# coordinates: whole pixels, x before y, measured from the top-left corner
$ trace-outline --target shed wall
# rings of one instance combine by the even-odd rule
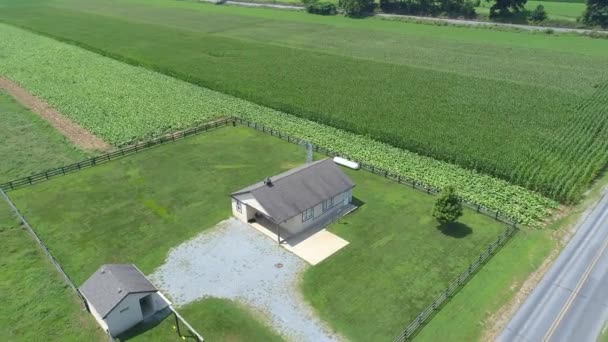
[[[105,319],[105,322],[112,336],[116,336],[132,327],[143,320],[139,299],[150,294],[149,292],[147,293],[138,293],[130,294],[109,313]]]

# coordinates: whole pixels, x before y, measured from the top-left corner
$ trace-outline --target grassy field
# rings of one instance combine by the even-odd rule
[[[4,2],[0,20],[58,37],[106,54],[261,104],[357,133],[364,134],[399,147],[491,174],[565,201],[578,198],[608,157],[602,154],[606,131],[593,132],[589,126],[604,127],[606,83],[608,79],[608,41],[572,36],[560,36],[410,24],[372,20],[351,20],[341,17],[323,18],[302,13],[229,7],[166,0],[113,2],[108,0],[77,2],[72,0]],[[587,103],[597,103],[599,111],[584,115],[578,112]],[[583,117],[578,127],[574,117]]]
[[[484,266],[472,279],[431,321],[415,339],[422,341],[471,341],[491,338],[491,333],[500,333],[493,330],[496,317],[492,316],[502,307],[510,302],[532,271],[536,270],[551,253],[559,251],[563,246],[563,237],[566,230],[571,229],[585,212],[601,198],[604,187],[608,185],[608,174],[604,173],[596,182],[583,201],[568,210],[567,215],[552,223],[547,229],[539,230],[533,230],[523,229]]]
[[[362,162],[386,169],[395,174],[439,188],[449,185],[457,186],[462,197],[470,201],[500,212],[527,224],[532,224],[544,218],[548,208],[554,207],[556,203],[536,193],[495,178],[385,144],[370,138],[314,122],[207,89],[139,67],[132,66],[82,49],[0,23],[0,74],[6,75],[49,103],[74,121],[108,141],[118,145],[129,141],[186,127],[221,116],[236,115],[351,157]],[[88,71],[75,74],[74,69]]]
[[[71,145],[64,137],[54,131],[53,127],[37,115],[24,108],[7,94],[0,90],[0,115],[2,119],[0,133],[0,161],[0,183],[39,172],[52,167],[68,164],[85,158],[87,154]]]
[[[432,302],[458,274],[479,255],[485,246],[494,240],[505,227],[488,218],[468,211],[458,225],[442,230],[430,215],[435,198],[406,187],[396,186],[393,182],[366,172],[348,171],[356,185],[352,195],[363,203],[358,210],[330,227],[331,231],[350,242],[347,248],[306,272],[303,283],[303,291],[323,317],[347,337],[354,341],[385,341],[395,337],[405,325],[415,318],[421,310]]]
[[[11,197],[34,226],[76,283],[80,284],[103,263],[134,263],[147,274],[163,262],[169,249],[211,227],[230,216],[228,193],[303,162],[305,158],[304,149],[291,144],[276,144],[276,139],[246,128],[223,129],[154,149],[107,164],[11,193]]]
[[[113,262],[135,262],[146,274],[162,263],[169,249],[229,216],[230,210],[226,196],[233,190],[302,162],[305,154],[301,148],[247,128],[229,127],[50,181],[12,192],[11,196],[75,281],[80,284],[99,264]],[[348,247],[327,261],[307,271],[304,282],[305,294],[326,320],[339,331],[356,340],[368,340],[372,337],[390,338],[451,281],[453,277],[477,256],[485,244],[495,239],[503,227],[489,218],[468,212],[454,230],[440,231],[430,215],[434,201],[433,197],[389,181],[367,172],[349,172],[357,185],[354,195],[364,203],[357,212],[330,228],[351,243]],[[194,323],[204,320],[194,316],[195,309],[186,310],[187,318]]]
[[[21,228],[16,220],[11,214],[5,202],[0,200],[0,274],[0,299],[3,303],[0,307],[0,335],[4,341],[31,341],[38,340],[42,337],[47,341],[106,341],[105,335],[97,328],[97,324],[87,312],[83,311],[79,301],[72,289],[65,285],[64,280],[28,234]]]
[[[202,334],[206,341],[218,341],[241,342],[253,341],[258,342],[274,342],[285,341],[277,335],[247,308],[236,302],[224,299],[212,298],[206,298],[196,302],[180,307],[179,312]],[[136,342],[156,341],[160,342],[169,341],[181,341],[174,329],[175,323],[174,316],[166,318],[159,326],[144,332],[129,340]],[[183,329],[182,334],[188,333]]]

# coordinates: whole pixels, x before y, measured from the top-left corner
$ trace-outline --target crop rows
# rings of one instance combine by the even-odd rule
[[[350,155],[362,161],[438,188],[455,184],[464,198],[493,210],[499,211],[521,222],[532,224],[541,220],[556,203],[538,194],[495,178],[396,148],[378,141],[267,108],[230,96],[203,88],[141,68],[135,67],[62,43],[21,30],[0,24],[0,40],[4,43],[0,48],[0,71],[48,101],[51,105],[103,138],[117,145],[189,126],[220,116],[238,115],[335,151]]]
[[[161,14],[148,8],[129,11],[129,17],[120,14],[120,7],[105,8],[112,16],[95,15],[74,5],[72,9],[41,6],[6,9],[0,18],[82,46],[88,49],[287,113],[377,140],[404,149],[509,181],[563,202],[573,202],[598,170],[597,158],[602,149],[601,135],[582,135],[590,140],[569,139],[567,144],[560,137],[572,138],[569,130],[578,117],[577,104],[586,102],[593,92],[592,86],[608,79],[607,55],[594,50],[606,44],[603,40],[590,41],[579,37],[569,52],[535,49],[532,42],[511,52],[512,46],[501,41],[491,44],[466,43],[466,50],[457,46],[458,39],[431,39],[434,43],[419,43],[399,35],[378,35],[374,45],[357,46],[358,55],[352,56],[337,49],[325,53],[325,32],[303,24],[295,33],[289,23],[273,22],[267,32],[257,26],[265,25],[266,19],[255,25],[256,34],[269,39],[284,27],[293,35],[269,44],[238,32],[247,30],[251,22],[239,16],[224,17],[231,23],[209,28],[203,19],[186,28],[175,22],[165,26],[152,19]],[[446,55],[442,63],[424,66],[413,60],[401,60],[394,56],[410,53],[388,47],[385,56],[372,52],[385,45],[400,45],[399,41],[409,44],[406,50],[418,51],[430,50],[432,55]],[[360,36],[373,35],[355,30],[336,31],[331,44],[337,44],[342,35],[358,45]],[[451,72],[451,65],[458,70],[465,70],[462,65],[475,64],[479,58],[484,59],[484,72]],[[591,124],[603,125],[607,117],[588,113],[581,127]],[[191,11],[173,12],[173,20],[193,20]],[[150,117],[149,120],[161,120],[165,128],[174,128],[180,124],[167,118]],[[317,38],[298,46],[300,30]],[[521,35],[509,39],[528,40],[532,35]],[[136,132],[130,138],[158,132]],[[555,37],[553,44],[558,45],[566,38]],[[503,53],[510,54],[511,60],[500,59]],[[582,176],[572,169],[587,169]],[[185,96],[171,96],[181,102]],[[570,82],[579,86],[561,85]],[[605,161],[599,156],[600,167]],[[535,77],[511,76],[519,74]],[[341,45],[343,51],[351,48]]]

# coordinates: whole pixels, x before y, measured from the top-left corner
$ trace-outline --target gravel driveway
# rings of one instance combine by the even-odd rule
[[[267,317],[275,330],[291,340],[298,341],[336,341],[340,339],[328,330],[305,301],[299,291],[298,284],[301,274],[308,266],[305,262],[285,249],[281,248],[272,240],[245,224],[232,218],[221,222],[215,227],[176,247],[171,250],[165,264],[156,269],[150,276],[151,281],[156,285],[178,305],[182,305],[204,297],[217,297],[237,300],[255,309]]]

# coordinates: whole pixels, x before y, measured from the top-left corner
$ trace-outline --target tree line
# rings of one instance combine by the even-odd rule
[[[335,15],[340,8],[346,16],[355,17],[361,17],[373,13],[378,6],[384,13],[392,13],[429,16],[446,16],[470,18],[476,18],[475,7],[479,6],[481,0],[380,0],[377,6],[373,0],[339,0],[337,5],[325,0],[303,0],[306,8],[309,13],[325,15]],[[484,0],[493,3],[490,9],[490,19],[509,18],[525,14],[530,21],[541,22],[547,18],[547,14],[542,4],[538,5],[533,11],[527,12],[525,8],[527,0]],[[590,26],[597,26],[608,29],[608,0],[586,0],[586,9],[581,18],[582,22]]]

